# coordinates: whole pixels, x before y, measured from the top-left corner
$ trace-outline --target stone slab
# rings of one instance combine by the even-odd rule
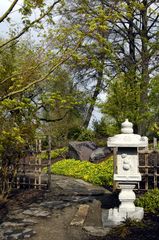
[[[99,237],[103,237],[107,235],[111,229],[112,228],[107,227],[107,228],[98,227],[92,226],[87,226],[83,228],[89,235]]]
[[[84,205],[80,205],[79,208],[70,224],[72,226],[83,226],[84,223],[88,213],[89,209],[89,205],[83,204]]]
[[[102,187],[93,185],[93,184],[86,182],[82,180],[69,177],[56,175],[52,175],[52,181],[54,186],[54,184],[59,188],[58,193],[61,191],[62,194],[65,195],[77,195],[75,196],[80,195],[90,196],[93,195],[104,195],[106,191],[106,189]],[[51,190],[54,191],[54,189]]]
[[[30,209],[23,211],[23,214],[26,215],[37,217],[48,217],[50,214],[50,212],[41,210],[39,209]]]

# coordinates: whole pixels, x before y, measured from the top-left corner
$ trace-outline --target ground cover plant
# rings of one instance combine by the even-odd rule
[[[111,186],[112,186],[113,174],[113,159],[111,156],[110,158],[100,163],[96,164],[87,161],[83,161],[72,159],[66,159],[59,161],[52,165],[51,170],[51,171],[53,174],[57,174],[69,176],[82,179],[91,183],[106,186],[104,185]]]
[[[157,187],[156,189],[150,190],[143,195],[136,199],[136,205],[137,205],[144,208],[145,211],[150,213],[159,214],[159,190]]]

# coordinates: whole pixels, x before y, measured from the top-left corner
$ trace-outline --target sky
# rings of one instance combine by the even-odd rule
[[[20,20],[18,10],[20,6],[20,5],[22,2],[22,0],[19,0],[19,2],[15,7],[12,12],[12,13],[8,16],[12,18],[12,22],[16,24],[20,24]],[[0,0],[0,17],[4,14],[11,4],[12,4],[13,0]],[[4,22],[0,23],[0,35],[1,37],[5,37],[9,31],[9,25],[7,21],[2,21]]]

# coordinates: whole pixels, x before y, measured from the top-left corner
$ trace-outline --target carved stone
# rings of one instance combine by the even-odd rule
[[[107,143],[108,147],[113,147],[117,148],[117,166],[114,173],[114,181],[118,182],[119,188],[120,186],[121,191],[119,195],[119,199],[121,203],[119,208],[111,209],[109,210],[108,217],[109,224],[119,224],[127,218],[133,218],[131,219],[142,220],[144,213],[143,208],[139,208],[135,207],[134,202],[136,197],[133,190],[138,182],[141,181],[141,175],[139,172],[139,160],[137,148],[142,147],[148,147],[148,141],[147,137],[142,137],[139,135],[133,133],[133,124],[127,120],[122,124],[121,130],[121,134],[116,135],[113,137],[109,138]]]

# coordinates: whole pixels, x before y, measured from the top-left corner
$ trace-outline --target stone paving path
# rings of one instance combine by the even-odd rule
[[[101,228],[101,220],[98,213],[99,213],[100,206],[99,202],[93,199],[103,198],[111,194],[103,188],[85,182],[81,180],[71,178],[62,176],[52,175],[52,184],[51,191],[43,194],[43,195],[33,203],[27,205],[21,206],[14,206],[9,211],[5,218],[5,221],[2,222],[0,226],[0,240],[6,240],[25,239],[29,238],[35,240],[78,240],[82,239],[83,240],[88,239],[88,231],[96,231],[94,229],[90,230],[89,229],[94,226]],[[82,213],[85,218],[83,222],[87,219],[87,223],[85,225],[85,232],[83,231],[82,226],[75,225],[70,225],[71,221],[74,219],[75,215],[78,215],[79,208],[87,209],[87,212]],[[89,217],[88,211],[90,207],[90,213],[92,212]],[[87,207],[83,207],[84,203]],[[81,216],[76,216],[77,218]]]

